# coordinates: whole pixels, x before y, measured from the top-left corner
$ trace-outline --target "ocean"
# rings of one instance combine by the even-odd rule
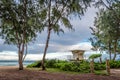
[[[16,60],[0,60],[0,66],[18,66],[18,61]],[[28,60],[23,62],[24,66],[28,66],[27,65],[32,63],[36,61],[30,61]]]

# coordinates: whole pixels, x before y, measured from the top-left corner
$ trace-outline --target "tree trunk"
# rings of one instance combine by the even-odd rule
[[[112,60],[111,55],[111,51],[109,51],[109,56],[110,60]]]
[[[20,50],[19,55],[19,70],[23,70],[23,61],[22,60],[23,54]]]
[[[94,59],[92,59],[92,61],[90,63],[90,69],[91,73],[94,73]]]
[[[48,29],[48,33],[46,43],[43,56],[42,63],[41,61],[42,70],[46,70],[44,63],[45,63],[45,58],[47,51],[49,43],[51,31],[52,30],[51,25],[51,17],[50,19],[51,15],[50,17],[51,5],[51,0],[49,2],[49,7],[48,11],[49,9],[48,14],[48,19],[49,17],[48,22],[49,24]]]
[[[117,42],[116,40],[114,47],[114,55],[113,60],[115,60],[116,56],[116,50],[117,46]]]
[[[24,43],[22,46],[22,51],[21,49],[21,45],[18,46],[18,56],[19,66],[19,70],[23,70],[23,59],[24,47]]]
[[[110,61],[112,59],[111,56],[111,43],[109,43],[109,55]]]
[[[45,62],[45,58],[48,47],[50,38],[51,30],[50,28],[48,31],[48,33],[46,43],[44,53],[43,58],[41,63],[42,69],[42,70],[46,70],[44,63]]]
[[[117,59],[116,58],[116,51],[114,54],[113,60]]]
[[[110,74],[110,67],[109,60],[106,60],[106,68],[107,74],[111,75]]]
[[[102,58],[100,56],[100,63],[102,63]]]

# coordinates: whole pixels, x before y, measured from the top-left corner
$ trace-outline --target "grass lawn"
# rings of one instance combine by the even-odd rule
[[[107,70],[96,70],[93,72],[97,75],[108,75],[106,71]]]
[[[64,71],[59,69],[53,68],[47,68],[47,72],[50,72],[55,73],[53,72],[61,73],[74,74],[80,74],[80,72],[76,72],[68,71]]]
[[[89,73],[81,72],[75,72],[69,71],[65,71],[55,68],[47,68],[47,70],[45,71],[52,73],[59,73],[72,74],[87,74]],[[99,75],[108,75],[106,72],[106,70],[96,70],[95,69],[94,74]],[[40,68],[28,68],[26,69],[32,70],[36,70],[40,71],[42,69]]]
[[[46,71],[52,73],[61,73],[74,74],[80,74],[80,72],[75,72],[69,71],[65,71],[55,68],[47,68]],[[39,68],[25,68],[29,70],[34,70],[41,71],[43,69]]]

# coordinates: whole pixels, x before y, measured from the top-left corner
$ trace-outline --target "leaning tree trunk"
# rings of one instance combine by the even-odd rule
[[[52,30],[51,25],[50,13],[51,7],[51,0],[49,2],[49,7],[48,11],[49,9],[48,14],[48,19],[49,17],[48,22],[49,24],[48,29],[48,33],[46,43],[43,56],[42,63],[41,61],[42,70],[46,70],[44,63],[45,63],[45,58],[47,51],[49,43],[51,31]]]
[[[44,53],[43,58],[41,63],[42,69],[42,70],[46,70],[44,63],[45,63],[45,58],[47,51],[49,43],[51,31],[51,29],[49,29],[48,32],[46,43]]]

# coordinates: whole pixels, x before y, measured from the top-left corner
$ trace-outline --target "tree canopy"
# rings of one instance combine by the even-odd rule
[[[22,63],[24,59],[24,57],[25,45],[26,45],[30,42],[34,40],[36,38],[37,32],[41,31],[42,27],[37,25],[41,23],[38,23],[36,22],[40,20],[37,20],[36,15],[37,17],[36,13],[36,9],[35,9],[36,7],[34,3],[32,2],[35,0],[16,0],[18,1],[14,0],[1,0],[0,3],[1,7],[0,5],[0,12],[1,10],[0,14],[1,22],[2,22],[0,28],[1,29],[0,36],[2,36],[3,39],[5,39],[5,43],[9,44],[13,44],[17,46],[18,47],[19,61],[20,66],[19,69],[23,69],[23,67]]]
[[[120,31],[120,1],[119,1],[112,3],[112,5],[110,6],[110,10],[109,8],[105,9],[101,9],[100,12],[97,13],[97,17],[95,19],[95,25],[94,29],[93,26],[91,29],[93,33],[91,33],[95,36],[91,39],[95,39],[95,38],[97,39],[96,44],[99,43],[100,43],[99,47],[105,50],[108,50],[110,55],[110,60],[111,58],[111,53],[115,53],[114,54],[113,60],[115,60],[116,54],[117,53],[120,46],[119,47],[120,43],[120,33],[119,35]]]

